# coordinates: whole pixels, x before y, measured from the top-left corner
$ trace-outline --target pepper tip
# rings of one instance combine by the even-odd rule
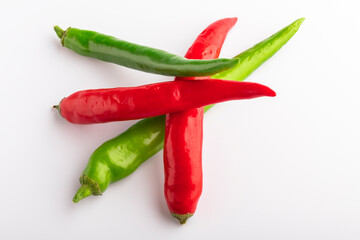
[[[237,22],[238,18],[236,17],[231,17],[230,20],[232,20],[233,25]]]
[[[304,17],[298,19],[293,23],[297,30],[299,28],[305,19]]]
[[[269,97],[273,97],[277,96],[277,94],[274,90],[270,89],[269,93]]]

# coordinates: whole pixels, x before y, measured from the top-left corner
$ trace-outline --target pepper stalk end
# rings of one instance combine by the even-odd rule
[[[57,25],[55,25],[54,28],[54,30],[59,38],[61,39],[64,34],[64,30],[62,29]]]
[[[54,108],[58,110],[59,112],[60,110],[60,106],[58,105],[53,105],[52,109],[53,108]]]
[[[171,213],[171,214],[173,217],[178,219],[181,225],[184,225],[187,221],[189,218],[193,216],[194,215],[190,213],[184,214]]]
[[[70,27],[64,31],[64,30],[59,27],[60,26],[56,25],[54,26],[54,30],[59,38],[60,38],[62,46],[64,46],[64,39],[68,31],[71,27]]]
[[[76,203],[77,203],[81,200],[93,194],[91,188],[90,189],[89,185],[85,184],[86,185],[82,185],[78,190],[73,199],[73,202]]]

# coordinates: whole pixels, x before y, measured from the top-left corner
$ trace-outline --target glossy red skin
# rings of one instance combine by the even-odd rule
[[[269,88],[260,84],[254,83],[211,79],[199,81],[188,81],[184,80],[164,82],[145,85],[137,87],[124,87],[108,89],[86,90],[77,92],[62,100],[60,104],[60,112],[63,117],[70,122],[80,124],[104,123],[106,122],[139,119],[156,116],[188,109],[231,100],[246,99],[264,96],[272,96],[276,93]]]
[[[194,214],[197,204],[202,192],[202,151],[203,129],[203,118],[204,110],[201,106],[200,108],[194,108],[179,112],[167,114],[166,119],[164,149],[164,168],[165,176],[164,191],[168,207],[171,213],[182,214]],[[227,34],[237,21],[237,18],[226,18],[215,22],[207,27],[198,37],[188,51],[185,57],[192,59],[213,59],[218,57]],[[211,78],[209,77],[187,78],[185,80],[197,80]],[[186,78],[175,78],[175,80],[180,80]]]

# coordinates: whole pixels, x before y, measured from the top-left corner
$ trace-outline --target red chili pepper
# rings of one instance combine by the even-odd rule
[[[131,120],[156,116],[174,112],[182,111],[190,108],[199,107],[220,102],[239,99],[247,99],[265,96],[276,96],[275,92],[269,88],[263,85],[255,83],[230,81],[224,80],[209,79],[200,81],[174,81],[164,82],[134,87],[123,87],[108,89],[86,90],[77,92],[62,100],[59,105],[55,106],[63,117],[70,122],[80,124],[103,123],[113,121]]]
[[[184,110],[186,111],[167,114],[166,119],[164,149],[164,168],[165,176],[164,191],[168,207],[172,215],[179,220],[181,224],[186,223],[187,219],[193,215],[202,192],[202,149],[203,127],[203,119],[204,109],[202,107]],[[238,18],[226,18],[215,22],[207,27],[198,37],[188,51],[184,57],[194,59],[212,59],[218,57],[225,39],[229,30],[233,27]],[[211,77],[204,77],[200,78],[186,78],[188,80],[194,80],[210,78]],[[185,78],[174,78],[180,80]]]

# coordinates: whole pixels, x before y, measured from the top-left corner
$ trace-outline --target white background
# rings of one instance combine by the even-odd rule
[[[210,1],[73,1],[3,1],[0,10],[0,96],[1,122],[0,127],[1,145],[0,174],[0,239],[228,239],[360,239],[360,72],[359,67],[360,19],[358,1],[304,1],[273,0],[269,1]],[[278,92],[278,97],[223,103],[218,105],[206,114],[204,125],[204,151],[203,155],[204,189],[195,214],[184,227],[169,215],[163,195],[162,151],[142,165],[134,174],[110,186],[102,197],[90,197],[74,205],[71,199],[80,185],[78,179],[92,151],[102,143],[127,129],[136,121],[83,126],[72,125],[64,120],[50,107],[68,95],[81,89],[132,86],[169,80],[173,78],[144,73],[80,56],[61,46],[52,28],[56,24],[64,28],[69,26],[95,30],[137,43],[163,49],[183,56],[196,37],[207,25],[221,18],[238,16],[238,22],[228,36],[220,57],[232,57],[301,17],[307,17],[299,31],[277,54],[249,77],[248,81],[264,83]]]

